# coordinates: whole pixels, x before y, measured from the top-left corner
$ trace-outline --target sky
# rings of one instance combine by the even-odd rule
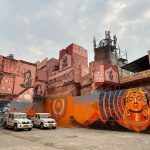
[[[150,50],[150,0],[0,0],[0,55],[8,56],[10,54],[14,54],[14,58],[33,62],[40,61],[46,58],[58,58],[59,51],[72,43],[78,44],[88,50],[88,57],[90,62],[94,59],[93,44],[93,37],[97,37],[96,38],[97,43],[105,37],[104,32],[110,30],[112,36],[116,34],[120,48],[123,50],[127,50],[129,63],[130,62],[145,55],[147,55],[147,51]]]

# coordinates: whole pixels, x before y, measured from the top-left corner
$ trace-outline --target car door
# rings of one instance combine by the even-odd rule
[[[7,125],[11,126],[12,122],[11,124],[12,120],[12,114],[9,114],[8,117]]]
[[[38,125],[38,120],[37,119],[38,115],[36,113],[34,120],[34,124],[37,125]]]
[[[37,124],[40,125],[40,115],[37,115]]]

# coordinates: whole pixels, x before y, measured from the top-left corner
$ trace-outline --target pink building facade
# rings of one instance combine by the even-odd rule
[[[16,60],[8,57],[0,56],[0,94],[1,98],[6,98],[19,101],[25,101],[32,102],[33,98],[34,89],[36,72],[36,65],[31,63],[20,60]]]
[[[48,59],[43,60],[42,62],[38,62],[37,65],[37,79],[36,83],[40,84],[42,88],[42,92],[44,88],[45,90],[44,96],[47,98],[54,99],[61,98],[69,96],[77,96],[95,93],[99,91],[100,90],[110,89],[110,90],[119,84],[119,74],[117,66],[110,64],[107,63],[103,61],[94,61],[89,63],[89,66],[88,63],[88,59],[87,50],[80,46],[75,44],[70,44],[70,45],[63,49],[59,51],[59,59],[52,58],[48,60]],[[38,82],[41,81],[40,83]]]

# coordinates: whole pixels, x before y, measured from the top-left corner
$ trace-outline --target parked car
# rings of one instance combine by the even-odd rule
[[[29,131],[32,130],[33,124],[31,120],[27,119],[27,117],[26,113],[14,112],[9,112],[7,116],[4,118],[3,117],[3,121],[2,124],[4,128],[12,128],[16,131],[18,131],[20,129],[28,129]]]
[[[41,129],[48,128],[56,129],[57,124],[55,120],[56,119],[52,119],[50,113],[36,113],[34,118],[33,116],[31,119],[33,123],[34,127],[40,127]]]

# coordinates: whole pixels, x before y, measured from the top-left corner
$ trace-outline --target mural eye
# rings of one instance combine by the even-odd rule
[[[131,97],[130,96],[129,101],[133,101],[134,99],[135,98]]]
[[[143,97],[137,97],[138,98],[136,99],[140,101],[145,98]]]

